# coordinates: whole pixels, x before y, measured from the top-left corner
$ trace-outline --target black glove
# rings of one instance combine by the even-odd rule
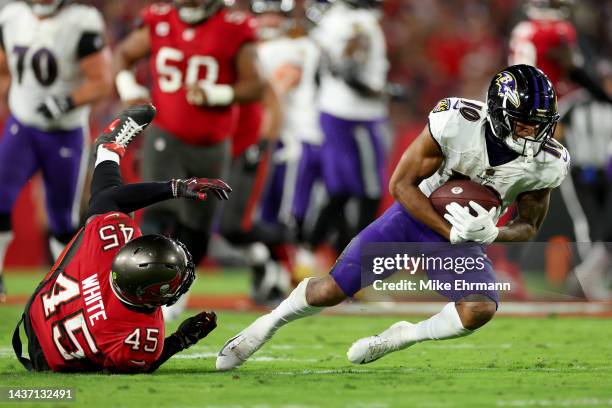
[[[174,334],[180,342],[183,349],[188,348],[197,343],[201,339],[205,337],[217,327],[217,318],[215,313],[213,311],[209,312],[202,312],[183,321],[177,330]]]
[[[58,119],[60,117],[71,110],[75,108],[74,102],[70,96],[61,97],[55,96],[49,96],[37,107],[37,111],[41,114],[46,118],[50,120]]]
[[[206,200],[208,191],[212,191],[219,200],[229,200],[229,194],[232,190],[231,187],[221,180],[219,179],[210,179],[193,177],[188,179],[174,179],[171,181],[172,193],[175,198],[183,197],[190,199]]]

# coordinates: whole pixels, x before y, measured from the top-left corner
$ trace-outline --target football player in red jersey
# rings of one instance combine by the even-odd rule
[[[525,9],[528,19],[519,23],[512,31],[510,42],[510,48],[509,65],[526,64],[538,67],[548,76],[557,90],[560,99],[578,85],[585,87],[596,99],[611,102],[610,98],[600,85],[589,75],[583,67],[582,58],[578,50],[577,35],[575,28],[569,19],[570,10],[574,0],[528,0]]]
[[[226,175],[231,158],[231,136],[236,125],[237,111],[235,104],[252,102],[261,99],[265,85],[257,68],[253,20],[245,13],[226,9],[222,0],[175,0],[174,2],[153,4],[144,10],[142,26],[134,31],[118,46],[115,61],[118,72],[116,79],[117,90],[122,100],[128,104],[148,99],[148,91],[138,83],[130,69],[136,62],[148,56],[153,79],[152,100],[156,105],[164,107],[147,133],[144,144],[143,178],[148,181],[164,180],[174,176],[187,177],[197,174],[206,174],[213,178]],[[217,203],[208,202],[201,206],[186,202],[160,203],[144,213],[143,228],[145,232],[175,231],[192,253],[196,264],[204,257]]]
[[[123,185],[119,169],[119,161],[130,141],[150,123],[156,113],[152,105],[141,105],[130,108],[116,118],[95,142],[96,157],[87,222],[72,239],[52,269],[39,285],[27,304],[22,319],[28,339],[29,359],[23,357],[18,325],[13,338],[13,346],[18,358],[27,369],[66,372],[101,371],[112,372],[151,372],[176,353],[196,343],[216,327],[215,312],[203,312],[184,321],[175,333],[164,339],[164,322],[160,306],[172,304],[189,289],[195,277],[194,266],[188,250],[178,241],[159,235],[141,235],[140,230],[128,213],[160,201],[181,197],[204,201],[211,192],[219,199],[227,199],[231,189],[220,180],[195,178]]]

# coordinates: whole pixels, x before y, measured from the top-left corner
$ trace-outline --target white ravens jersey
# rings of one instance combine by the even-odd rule
[[[382,90],[386,84],[386,80],[389,63],[387,59],[384,34],[380,26],[376,12],[372,10],[351,8],[338,1],[324,14],[319,24],[312,32],[313,39],[317,42],[322,49],[331,66],[339,67],[344,64],[346,47],[351,39],[360,36],[365,45],[360,60],[358,78],[374,90]],[[351,120],[372,120],[386,117],[388,113],[386,101],[379,99],[362,97],[340,77],[332,74],[330,70],[324,70],[321,77],[321,86],[319,102],[320,110],[341,118]]]
[[[501,215],[510,204],[514,202],[518,195],[524,192],[557,187],[561,184],[568,171],[570,160],[568,151],[560,144],[553,140],[548,141],[540,152],[532,158],[521,156],[507,163],[495,166],[490,166],[485,137],[485,129],[489,126],[486,117],[486,107],[482,102],[456,98],[448,98],[440,101],[429,115],[429,128],[432,135],[439,145],[444,156],[444,161],[439,170],[419,185],[421,191],[427,196],[453,176],[467,176],[473,181],[492,188],[499,193],[502,200],[502,208],[497,214]]]
[[[11,2],[0,11],[0,24],[2,32],[2,46],[5,52],[11,76],[11,84],[9,92],[9,109],[19,122],[44,130],[52,130],[56,129],[69,130],[86,126],[89,109],[88,105],[77,107],[56,120],[50,121],[37,111],[37,107],[49,96],[68,96],[82,81],[79,63],[79,54],[84,36],[91,36],[101,49],[104,43],[102,35],[104,24],[101,14],[93,7],[75,4],[64,5],[54,16],[42,19],[34,15],[29,5],[24,2]]]
[[[295,141],[300,141],[318,145],[322,143],[322,132],[319,125],[319,115],[316,103],[317,87],[315,79],[319,61],[320,51],[314,42],[309,37],[290,38],[285,37],[261,43],[258,47],[258,53],[265,77],[274,81],[275,73],[280,71],[284,65],[293,65],[301,70],[300,82],[286,94],[282,102],[284,111],[283,126],[281,132],[281,138],[286,144]]]

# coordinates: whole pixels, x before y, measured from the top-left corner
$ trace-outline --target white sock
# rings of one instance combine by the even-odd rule
[[[472,331],[464,328],[454,303],[452,302],[445,305],[443,309],[437,314],[426,320],[420,322],[411,327],[409,336],[411,341],[438,340],[449,339],[469,335]]]
[[[100,146],[98,146],[96,159],[95,166],[97,166],[104,161],[113,161],[117,163],[118,165],[120,162],[120,156],[116,153],[103,147],[101,144]]]
[[[0,276],[2,273],[4,264],[4,260],[8,246],[9,246],[13,238],[13,234],[11,230],[7,231],[0,232]]]
[[[313,278],[307,278],[302,281],[280,305],[264,317],[269,320],[273,327],[274,331],[292,321],[318,313],[324,309],[324,307],[318,307],[309,305],[306,299],[306,288],[310,279]]]
[[[53,258],[53,262],[55,262],[61,254],[65,247],[65,244],[61,242],[54,237],[50,237],[49,240],[49,245],[52,258]]]

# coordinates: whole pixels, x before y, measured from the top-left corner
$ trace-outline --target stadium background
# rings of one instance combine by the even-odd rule
[[[348,304],[348,316],[325,315],[297,322],[288,328],[238,372],[215,373],[213,360],[222,343],[256,317],[247,302],[237,305],[247,312],[220,311],[220,326],[209,338],[170,360],[159,372],[151,376],[128,376],[71,375],[28,373],[19,365],[10,346],[13,328],[22,313],[23,304],[48,265],[45,213],[41,181],[37,177],[22,193],[13,216],[16,236],[8,252],[7,263],[9,298],[16,294],[15,301],[0,308],[0,387],[71,387],[77,391],[77,403],[49,403],[48,406],[127,407],[255,406],[264,407],[320,407],[463,406],[476,407],[509,406],[612,406],[611,369],[612,353],[610,320],[587,316],[558,318],[554,309],[546,309],[533,319],[534,309],[522,309],[521,318],[504,315],[495,318],[487,328],[468,338],[425,343],[364,368],[349,365],[343,352],[355,339],[381,331],[395,321],[437,312],[439,304],[429,309],[423,301],[406,308],[386,302],[369,317],[361,303]],[[481,99],[491,75],[506,63],[510,30],[522,16],[522,0],[385,0],[383,22],[391,65],[389,79],[407,87],[407,99],[391,103],[392,133],[389,166],[393,165],[424,124],[427,113],[439,98],[452,95]],[[598,59],[612,57],[612,1],[577,0],[574,19],[589,71]],[[197,280],[192,291],[220,306],[235,306],[234,293],[248,293],[247,273],[216,273]],[[101,9],[106,19],[109,42],[113,45],[131,29],[140,9],[150,1],[85,1]],[[91,118],[92,136],[121,108],[116,97],[95,106]],[[137,180],[139,156],[131,149],[122,169],[128,181]],[[551,213],[550,220],[571,230],[570,220]],[[7,116],[5,101],[0,99],[0,122]],[[147,82],[145,65],[139,69],[139,80]],[[168,325],[169,333],[177,327],[175,322]],[[21,403],[17,406],[37,406],[41,404]]]
[[[422,128],[428,111],[442,97],[454,95],[481,100],[490,78],[507,61],[509,32],[523,16],[522,8],[523,0],[451,0],[385,0],[382,24],[386,37],[390,65],[389,80],[407,87],[407,98],[391,103],[392,137],[390,143],[389,165],[393,166],[405,148]],[[21,194],[13,218],[15,229],[15,239],[7,252],[6,268],[43,266],[49,263],[47,251],[46,224],[41,180],[37,176]],[[579,36],[579,44],[587,62],[587,69],[592,69],[596,61],[609,57],[612,43],[612,1],[583,0],[575,3],[573,17]],[[135,0],[127,2],[92,0],[81,2],[94,5],[103,12],[107,25],[108,41],[112,46],[125,36],[134,25],[142,8],[153,1]],[[91,137],[121,108],[115,97],[95,106],[91,118]],[[127,160],[123,169],[127,181],[138,179],[138,158],[136,153]],[[6,100],[0,102],[0,125],[7,116]],[[146,64],[142,64],[138,72],[140,81],[147,82]],[[562,215],[554,221],[563,223],[571,230],[570,220]],[[238,7],[248,7],[247,1],[239,0]],[[385,207],[391,203],[388,194],[383,203]],[[303,0],[298,0],[298,10],[303,6]],[[0,1],[0,7],[8,2]]]

